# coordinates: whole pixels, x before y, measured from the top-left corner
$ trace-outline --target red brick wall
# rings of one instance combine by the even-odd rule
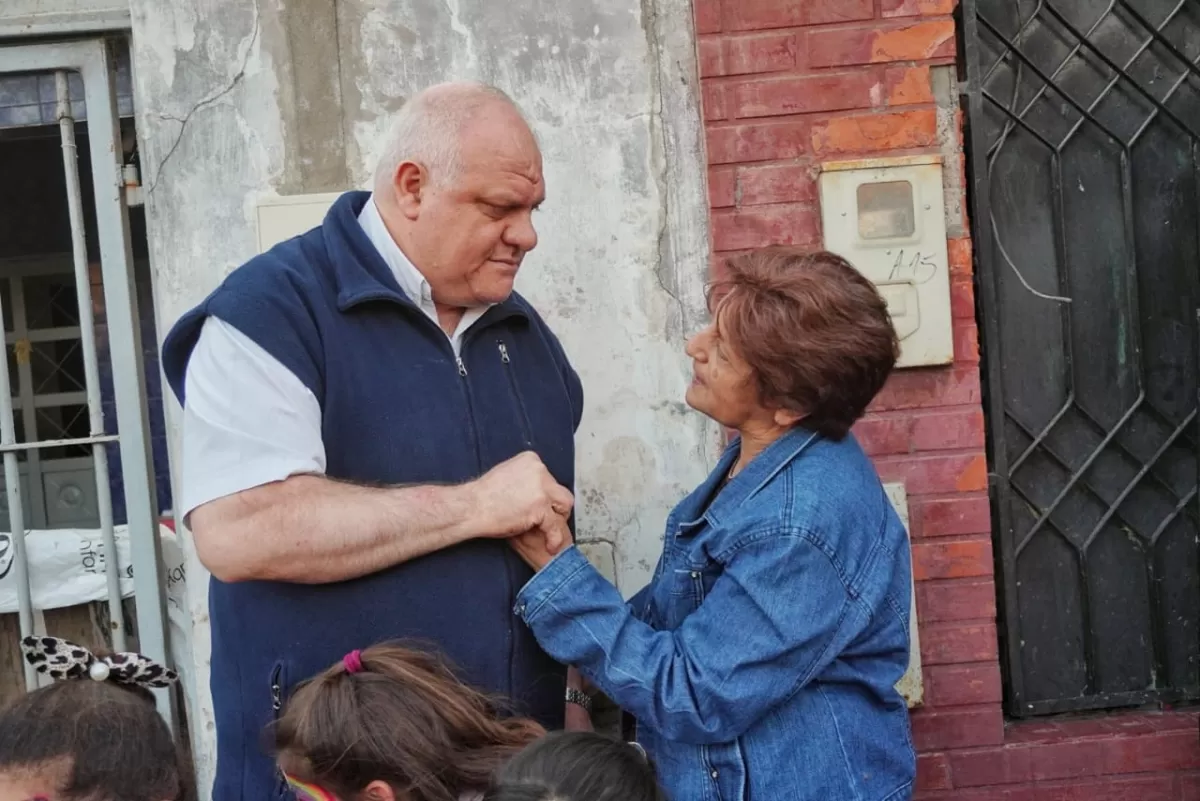
[[[1170,801],[1200,798],[1200,741],[1195,714],[1116,715],[1088,720],[1040,721],[1006,725],[1002,711],[992,547],[970,240],[960,225],[949,241],[956,362],[945,369],[904,370],[896,375],[856,431],[886,481],[904,481],[909,498],[925,690],[925,706],[913,714],[913,733],[920,753],[918,799],[1090,801]],[[951,107],[941,117],[960,123],[940,126],[930,69],[956,62],[955,0],[694,0],[704,116],[706,126],[714,266],[719,271],[721,254],[773,244],[818,245],[821,239],[816,167],[823,161],[870,155],[942,152],[948,169],[962,182],[961,121]]]

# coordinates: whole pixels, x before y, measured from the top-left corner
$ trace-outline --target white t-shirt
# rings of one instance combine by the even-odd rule
[[[239,330],[216,317],[206,318],[186,369],[186,394],[182,431],[181,497],[176,507],[184,517],[205,503],[294,475],[324,474],[326,466],[319,401],[294,373]],[[389,233],[372,197],[359,215],[359,224],[391,269],[401,289],[435,324],[439,322],[428,281],[405,256]],[[449,339],[457,357],[464,333],[486,312],[487,306],[468,309]]]

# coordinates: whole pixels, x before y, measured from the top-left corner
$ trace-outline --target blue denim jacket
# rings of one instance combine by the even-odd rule
[[[799,427],[770,445],[706,505],[737,454],[738,444],[730,447],[706,482],[677,506],[668,518],[663,552],[651,583],[627,603],[575,547],[562,552],[518,594],[516,609],[549,655],[578,669],[638,721],[638,737],[656,763],[672,801],[900,801],[911,797],[916,765],[906,705],[894,687],[907,668],[911,573],[907,536],[868,459],[852,436],[833,443]]]

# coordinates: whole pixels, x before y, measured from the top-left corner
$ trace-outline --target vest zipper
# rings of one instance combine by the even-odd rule
[[[511,359],[505,343],[501,340],[497,340],[498,348],[508,381],[513,401],[517,407],[521,424],[524,446],[531,451],[534,447],[532,439],[532,429],[526,409],[519,391],[516,377],[511,364]]]
[[[479,439],[474,419],[474,413],[468,377],[468,372],[461,354],[455,353],[455,362],[457,371],[462,381],[461,383],[467,408],[467,424],[475,452],[477,468],[482,475],[483,467]],[[462,347],[466,347],[466,338],[463,339]]]
[[[508,380],[511,395],[517,407],[524,447],[529,450],[533,449],[530,424],[518,391],[516,379],[511,366],[511,361],[506,344],[501,340],[497,340],[497,345],[504,371]],[[509,688],[515,691],[516,685],[515,677],[517,668],[516,659],[517,646],[514,628],[510,616],[506,632],[509,646]],[[514,555],[511,551],[507,554],[508,562],[507,576],[510,587],[510,595],[515,601],[516,589],[524,583],[524,579],[514,579],[513,570],[524,568],[523,562],[511,559]]]
[[[283,667],[282,663],[277,663],[274,667],[271,676],[270,692],[272,709],[277,719],[282,708],[282,700],[283,682],[282,673]]]
[[[275,723],[279,721],[283,704],[283,686],[284,682],[282,662],[277,662],[272,669],[270,680],[270,694],[272,713],[272,718]],[[276,766],[275,770],[276,774],[275,780],[276,784],[274,798],[283,798],[288,787],[286,778],[281,768]]]

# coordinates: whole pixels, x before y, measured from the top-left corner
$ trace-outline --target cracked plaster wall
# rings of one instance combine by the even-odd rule
[[[129,3],[125,0],[0,0],[0,37],[13,37],[51,33],[58,35],[105,29],[127,24]]]
[[[708,269],[707,221],[691,10],[689,0],[532,0],[518,5],[473,0],[211,0],[167,3],[132,0],[135,94],[160,332],[255,251],[254,206],[261,196],[345,190],[366,183],[390,114],[416,89],[441,80],[473,77],[500,85],[522,105],[543,145],[550,198],[537,221],[542,243],[527,261],[517,285],[549,319],[582,374],[588,405],[578,440],[578,501],[580,536],[592,557],[628,594],[642,585],[653,568],[667,510],[703,478],[716,453],[717,432],[681,403],[691,370],[683,351],[685,335],[704,323],[703,283]],[[188,558],[196,663],[189,692],[192,732],[204,792],[212,776],[212,719],[207,697],[209,640],[204,573],[192,554]],[[172,449],[177,448],[179,409],[171,402],[167,416]]]

